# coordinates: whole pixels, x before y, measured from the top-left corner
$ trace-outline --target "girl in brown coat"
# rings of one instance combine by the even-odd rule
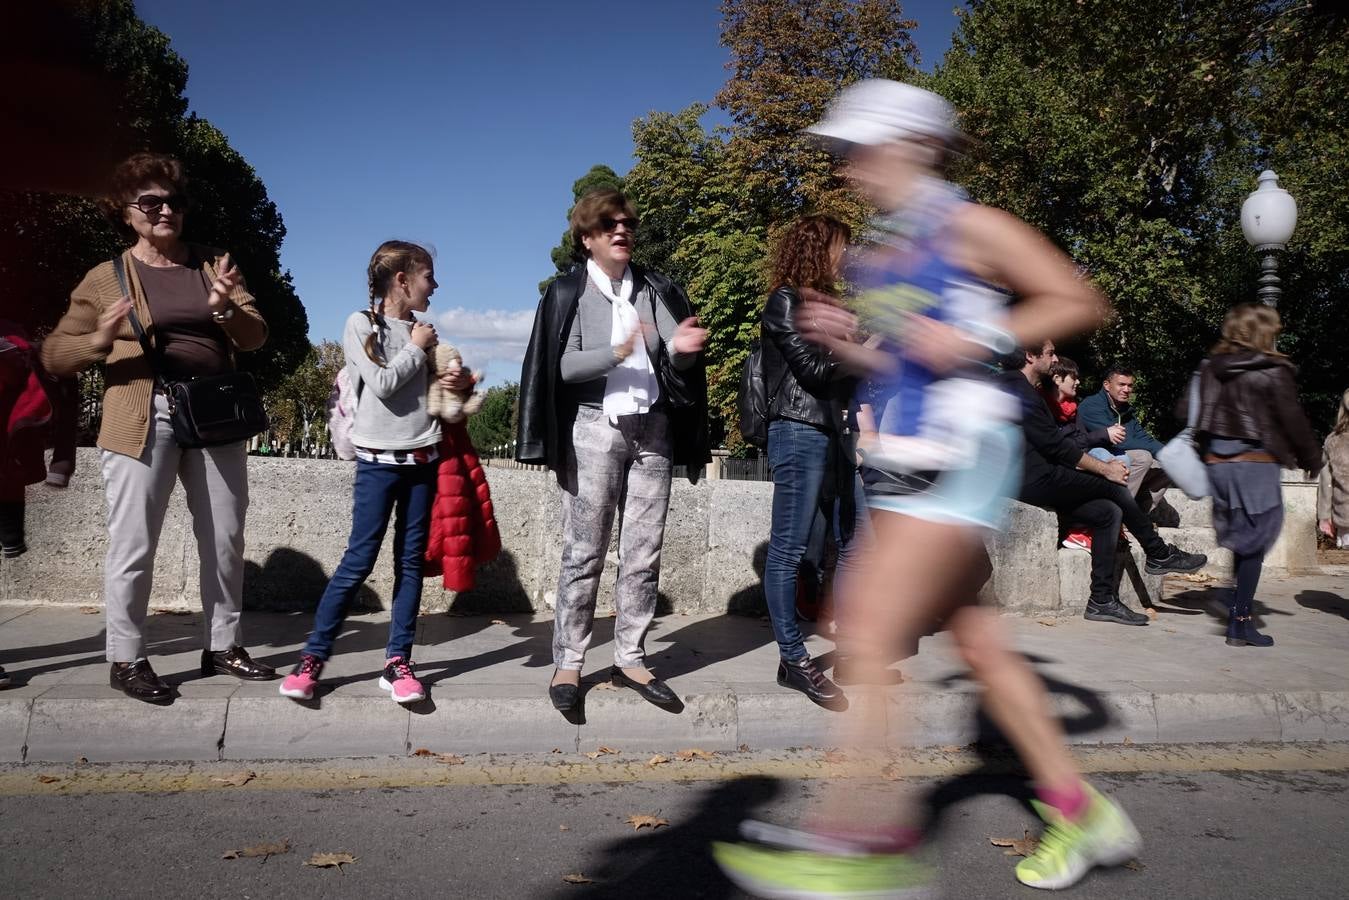
[[[1236,581],[1227,630],[1227,645],[1271,647],[1274,639],[1257,631],[1251,609],[1265,554],[1277,539],[1282,527],[1281,468],[1301,467],[1313,473],[1321,468],[1321,449],[1297,398],[1294,364],[1274,347],[1282,324],[1277,310],[1259,303],[1244,303],[1230,310],[1223,324],[1221,336],[1203,367],[1200,388],[1201,409],[1196,428],[1212,487],[1213,517],[1219,545],[1234,552]]]

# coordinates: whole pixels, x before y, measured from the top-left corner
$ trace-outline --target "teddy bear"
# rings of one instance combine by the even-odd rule
[[[448,390],[440,384],[439,377],[461,371],[463,367],[462,356],[455,347],[440,342],[434,349],[432,378],[428,389],[427,402],[428,414],[450,423],[462,422],[481,408],[484,398],[482,394],[472,389],[456,392]]]

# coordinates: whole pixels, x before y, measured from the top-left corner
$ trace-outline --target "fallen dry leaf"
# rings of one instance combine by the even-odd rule
[[[305,866],[321,868],[338,868],[340,873],[342,865],[353,864],[358,858],[349,853],[326,853],[316,852],[304,864]]]
[[[679,760],[705,759],[713,759],[715,754],[699,748],[691,748],[678,751],[675,755]]]
[[[255,777],[255,773],[251,771],[243,771],[227,777],[212,777],[211,781],[227,786],[241,786],[249,782]]]
[[[651,767],[655,767],[669,762],[668,758],[662,755],[656,754],[647,761],[646,766]]]
[[[840,764],[847,761],[847,757],[845,753],[835,749],[826,751],[823,756],[823,760],[827,763],[836,764]]]
[[[670,825],[669,821],[663,818],[659,818],[653,815],[631,815],[625,820],[625,824],[629,824],[633,826],[634,830],[639,830],[645,827],[649,827],[653,829]]]
[[[1023,839],[1001,838],[990,837],[990,843],[994,846],[1009,848],[1004,851],[1005,855],[1029,857],[1034,854],[1038,846],[1039,838],[1031,836],[1029,830],[1025,830]]]
[[[584,753],[584,755],[591,759],[596,759],[603,755],[616,755],[618,751],[606,746],[601,746],[594,751]]]
[[[1207,583],[1214,580],[1214,576],[1208,573],[1201,572],[1197,573],[1191,573],[1181,574],[1177,576],[1182,579],[1194,583]]]
[[[81,756],[76,759],[75,762],[78,765],[88,764],[88,758]]]
[[[562,832],[568,831],[570,830],[570,826],[564,824],[559,826],[559,831],[564,831]]]
[[[1050,627],[1056,627],[1058,623],[1055,620],[1046,618],[1041,618],[1036,620],[1039,625]]]
[[[549,752],[552,754],[560,754],[562,751],[558,748],[552,748]]]
[[[1133,744],[1131,737],[1125,736],[1122,742],[1124,746],[1128,746]]]
[[[499,619],[492,619],[490,622],[491,625],[506,625],[508,624],[505,620]]]
[[[1144,608],[1144,612],[1149,618],[1154,620],[1158,618],[1158,612],[1154,607],[1148,606]]]
[[[1135,858],[1123,864],[1124,868],[1134,871],[1142,871],[1147,867]]]
[[[222,859],[232,859],[261,857],[264,862],[271,856],[289,853],[291,848],[289,840],[283,840],[278,842],[247,847],[237,850],[228,850],[222,855]]]
[[[574,873],[570,874],[566,874],[562,876],[562,881],[571,884],[591,884],[592,880],[580,873]]]
[[[412,751],[412,756],[417,757],[427,757],[436,755],[435,752],[427,748],[419,748]]]
[[[36,777],[38,782],[44,784],[49,784],[61,781],[59,777],[44,774],[40,774]]]
[[[743,752],[749,752],[751,748],[748,744],[743,743],[738,746],[738,751]]]
[[[103,611],[101,607],[93,606],[82,606],[78,609],[80,613],[92,615],[101,613]]]
[[[436,755],[436,762],[448,765],[458,765],[466,763],[464,758],[455,754],[445,753],[440,753]]]

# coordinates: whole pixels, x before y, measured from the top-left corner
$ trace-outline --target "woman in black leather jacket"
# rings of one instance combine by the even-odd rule
[[[850,235],[845,224],[823,216],[809,216],[792,224],[779,241],[774,258],[772,280],[774,288],[765,304],[761,325],[765,384],[768,391],[768,457],[774,480],[772,523],[764,580],[766,600],[780,653],[777,683],[800,691],[824,706],[841,702],[844,695],[823,673],[807,652],[796,619],[795,603],[798,572],[822,495],[838,496],[840,564],[845,564],[857,509],[863,509],[846,414],[853,384],[828,352],[802,339],[793,319],[803,290],[814,296],[836,294],[840,260]]]
[[[1321,466],[1320,446],[1297,398],[1294,364],[1274,347],[1282,325],[1277,310],[1259,303],[1243,303],[1227,313],[1220,338],[1202,369],[1200,384],[1200,414],[1195,427],[1211,483],[1214,525],[1220,546],[1233,551],[1236,578],[1227,631],[1227,645],[1271,647],[1274,639],[1256,630],[1251,605],[1259,581],[1264,555],[1280,535],[1284,512],[1280,485],[1281,467],[1301,467],[1314,474]]]

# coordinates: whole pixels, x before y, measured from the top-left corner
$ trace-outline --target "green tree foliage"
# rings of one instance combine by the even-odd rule
[[[66,0],[70,38],[64,63],[100,72],[124,87],[113,118],[135,136],[136,147],[174,154],[186,164],[195,205],[187,217],[186,238],[232,251],[270,327],[270,339],[262,350],[240,356],[241,367],[254,373],[264,389],[278,382],[302,360],[308,351],[306,314],[278,257],[285,226],[257,175],[220,132],[203,119],[186,114],[187,63],[170,48],[168,37],[137,18],[132,0]],[[34,335],[50,330],[66,308],[70,292],[89,268],[121,251],[126,245],[88,199],[30,192],[0,191],[0,294],[4,315],[22,322]]]
[[[1138,370],[1141,409],[1158,431],[1172,430],[1171,406],[1231,304],[1253,298],[1255,258],[1239,232],[1239,207],[1260,168],[1272,164],[1301,203],[1301,223],[1285,263],[1286,291],[1281,307],[1288,324],[1284,348],[1310,365],[1303,384],[1318,411],[1339,388],[1330,361],[1343,353],[1345,317],[1332,315],[1330,304],[1344,295],[1347,204],[1332,186],[1346,159],[1346,49],[1344,23],[1299,1],[1223,0],[1119,4],[1101,0],[981,0],[963,15],[953,46],[930,83],[957,106],[974,148],[955,175],[978,200],[1010,210],[1044,230],[1080,264],[1115,305],[1116,318],[1090,340],[1097,363],[1121,360]]]
[[[264,394],[264,400],[270,420],[270,441],[279,444],[289,444],[307,455],[319,452],[329,443],[327,427],[327,403],[338,372],[345,364],[345,355],[342,346],[334,341],[326,340],[316,346],[311,346],[302,362]]]
[[[590,191],[606,187],[623,190],[624,180],[608,166],[600,164],[593,166],[582,176],[574,182],[572,187],[573,205],[568,207],[566,215],[569,220],[574,203]],[[550,256],[555,269],[554,274],[539,284],[541,293],[557,275],[567,273],[580,258],[569,227],[562,235],[558,245],[551,250]]]
[[[482,456],[510,456],[514,448],[515,426],[517,414],[518,383],[511,383],[494,386],[486,390],[481,409],[467,420],[467,429],[474,445]]]
[[[714,424],[713,439],[740,450],[735,402],[741,366],[759,332],[758,319],[768,287],[764,268],[774,236],[797,215],[822,211],[857,225],[867,211],[838,177],[830,157],[801,138],[801,131],[818,118],[837,89],[864,76],[910,73],[917,56],[909,30],[898,0],[725,0],[722,42],[730,51],[732,76],[715,100],[731,116],[732,125],[709,132],[700,124],[707,107],[697,103],[677,113],[656,112],[633,124],[636,163],[624,181],[643,221],[635,258],[663,271],[684,286],[709,331],[709,398]]]

